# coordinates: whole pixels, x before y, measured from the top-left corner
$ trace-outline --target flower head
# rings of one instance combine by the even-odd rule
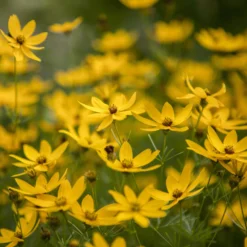
[[[159,154],[159,150],[157,150],[153,152],[149,149],[147,149],[142,152],[136,156],[134,158],[133,155],[132,148],[130,144],[126,141],[122,144],[119,154],[119,158],[114,161],[106,161],[107,165],[108,166],[113,169],[121,172],[125,172],[129,173],[134,172],[141,172],[150,171],[156,169],[160,167],[160,165],[155,165],[148,168],[143,168],[143,166],[145,166],[152,162],[157,156]]]
[[[108,205],[108,210],[112,211],[117,212],[116,217],[118,221],[125,221],[133,219],[137,224],[144,228],[148,227],[150,222],[148,218],[160,218],[166,215],[160,208],[164,205],[164,202],[159,200],[151,200],[149,192],[150,187],[148,186],[140,193],[138,198],[132,189],[126,185],[124,187],[124,196],[118,192],[111,190],[109,192],[117,203]]]
[[[83,20],[82,17],[77,17],[76,19],[71,22],[66,22],[62,24],[54,24],[49,27],[49,29],[51,32],[58,33],[63,33],[68,34],[76,28],[81,24]]]
[[[167,102],[163,105],[162,111],[160,112],[151,104],[147,104],[146,109],[146,111],[149,116],[153,120],[147,119],[145,118],[136,114],[133,114],[137,120],[151,127],[149,128],[143,128],[143,130],[148,131],[155,131],[162,130],[169,131],[182,132],[188,130],[188,126],[182,127],[177,127],[189,118],[191,114],[192,106],[191,104],[187,105],[186,107],[181,110],[180,110],[175,116],[173,107]]]
[[[157,0],[120,0],[121,4],[122,3],[129,8],[133,9],[137,9],[148,8],[155,4],[155,3],[159,1]]]
[[[5,39],[7,40],[9,44],[14,50],[13,52],[15,57],[17,61],[19,61],[23,60],[24,56],[25,56],[32,59],[38,61],[42,61],[30,50],[40,50],[45,48],[43,47],[39,47],[35,46],[38,45],[46,40],[48,32],[44,32],[34,36],[32,36],[36,26],[36,21],[32,20],[25,25],[23,29],[21,29],[20,21],[16,15],[11,15],[8,22],[8,27],[10,35],[10,36],[6,34],[1,30],[0,30]]]

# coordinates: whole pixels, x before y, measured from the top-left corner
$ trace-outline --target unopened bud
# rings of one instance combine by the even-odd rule
[[[92,183],[96,181],[96,172],[91,170],[87,171],[84,173],[84,175],[89,182]]]
[[[49,216],[48,218],[47,216],[48,223],[52,229],[55,229],[59,227],[60,225],[60,219],[56,216]]]
[[[238,186],[241,180],[240,179],[240,178],[234,175],[231,175],[229,179],[229,184],[232,190]]]
[[[79,247],[80,246],[80,242],[76,239],[71,239],[69,242],[68,247]]]
[[[41,227],[41,233],[40,231],[41,239],[46,240],[50,240],[51,234],[52,233],[48,230],[50,229],[48,229]]]

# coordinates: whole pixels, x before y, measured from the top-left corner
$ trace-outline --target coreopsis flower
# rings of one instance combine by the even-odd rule
[[[204,47],[207,49],[214,51],[221,52],[236,52],[245,49],[246,45],[246,39],[245,35],[240,34],[236,35],[235,36],[229,33],[225,32],[222,28],[217,28],[219,29],[210,29],[206,30],[204,29],[199,32],[196,36],[197,41]]]
[[[152,6],[160,0],[120,0],[120,2],[126,6],[131,9],[137,9],[148,8]]]
[[[110,81],[108,82],[103,83],[105,84],[101,84],[99,85],[94,87],[94,92],[104,101],[109,100],[109,99],[117,89],[118,87],[118,85],[117,84]]]
[[[26,199],[32,203],[37,206],[39,206],[41,211],[53,212],[62,211],[66,211],[70,209],[80,197],[84,192],[86,188],[85,177],[81,176],[76,182],[72,188],[71,185],[69,181],[67,180],[63,180],[58,190],[57,197],[52,195],[47,194],[37,195],[37,199],[29,196],[25,196],[25,200]]]
[[[133,173],[140,172],[150,171],[158,168],[162,165],[154,165],[150,167],[146,168],[142,168],[152,162],[158,155],[160,151],[158,150],[157,150],[153,152],[149,149],[147,149],[143,151],[139,154],[137,156],[133,157],[133,153],[131,145],[126,141],[121,145],[121,146],[119,154],[119,159],[117,159],[113,162],[108,160],[106,162],[107,166],[114,170],[122,172],[126,172],[128,173],[135,172]]]
[[[96,232],[93,235],[93,244],[92,244],[88,242],[85,243],[85,247],[126,247],[126,243],[124,239],[125,238],[119,237],[115,238],[115,239],[111,245],[108,244],[106,240],[102,237],[100,233]]]
[[[237,119],[229,119],[230,117],[230,109],[225,107],[221,108],[220,108],[213,112],[211,108],[208,108],[204,109],[200,119],[201,124],[202,123],[206,126],[211,126],[220,132],[226,134],[231,130],[246,130],[247,128],[247,120]],[[200,113],[196,110],[195,109],[193,114],[192,112],[192,116],[196,121],[199,117]]]
[[[13,187],[9,187],[11,190],[16,191],[22,194],[27,195],[33,195],[49,193],[50,192],[57,188],[62,182],[64,180],[67,173],[67,169],[62,176],[63,177],[59,178],[59,173],[57,172],[54,174],[48,182],[46,177],[44,174],[40,174],[37,178],[36,181],[35,186],[30,185],[30,184],[23,180],[16,178],[15,180],[19,187],[19,189],[17,189]]]
[[[115,32],[114,33],[110,32],[105,33],[103,37],[101,39],[94,41],[93,46],[95,49],[104,52],[116,52],[126,50],[133,46],[136,41],[137,37],[138,36],[134,33],[128,32],[124,30],[120,29]]]
[[[49,25],[49,30],[52,32],[57,33],[61,33],[68,34],[76,28],[81,24],[83,20],[82,17],[77,17],[76,19],[71,22],[67,22],[60,24],[57,23],[50,26]]]
[[[134,93],[128,101],[125,96],[126,95],[120,94],[122,95],[118,95],[108,104],[107,104],[103,102],[99,99],[95,97],[92,97],[91,101],[92,105],[93,106],[91,106],[81,103],[80,104],[91,111],[96,112],[88,116],[90,119],[94,119],[100,121],[102,121],[99,126],[98,125],[97,131],[99,131],[108,127],[114,121],[120,121],[124,119],[129,115],[132,115],[131,109],[135,103],[136,99],[136,93]]]
[[[165,217],[166,213],[160,209],[164,204],[164,202],[160,200],[154,200],[150,199],[151,196],[149,192],[150,187],[148,186],[144,189],[142,191],[137,197],[135,193],[129,186],[125,185],[124,188],[124,195],[118,192],[111,190],[109,192],[117,203],[112,204],[108,205],[108,210],[113,211],[117,213],[116,218],[119,221],[124,221],[133,220],[139,225],[144,228],[148,227],[150,223],[148,218],[158,218]]]
[[[30,50],[40,50],[45,48],[43,47],[39,47],[35,46],[38,45],[46,40],[47,36],[48,33],[46,32],[41,33],[37,35],[33,36],[31,35],[35,32],[36,22],[33,20],[29,21],[24,27],[25,28],[21,29],[20,21],[16,15],[11,15],[8,22],[8,27],[10,35],[10,36],[6,34],[1,30],[0,30],[5,39],[7,40],[9,44],[13,49],[13,53],[17,61],[19,61],[23,60],[24,56],[37,61],[42,61]]]
[[[107,210],[107,206],[100,209],[96,211],[93,199],[91,195],[86,195],[83,199],[81,203],[81,206],[79,203],[75,203],[72,207],[71,209],[72,213],[70,215],[90,226],[106,226],[118,224],[118,221],[114,217],[114,213],[110,212]]]
[[[30,236],[37,228],[39,224],[39,219],[36,223],[37,218],[36,215],[38,214],[33,214],[33,217],[28,221],[24,218],[20,218],[19,223],[20,221],[20,226],[18,223],[15,230],[16,231],[14,231],[7,229],[4,228],[0,229],[1,236],[0,237],[0,244],[5,244],[10,243],[5,247],[13,247],[18,245],[22,243],[24,243],[24,239]]]
[[[202,106],[203,107],[207,106],[220,107],[224,106],[216,97],[220,96],[226,92],[226,88],[224,82],[222,85],[221,89],[215,93],[211,93],[207,88],[205,89],[198,87],[193,88],[188,77],[186,77],[186,83],[191,93],[184,95],[186,96],[177,97],[178,99],[182,99],[193,100],[194,103]]]
[[[222,143],[222,141],[221,141],[217,134],[211,126],[209,126],[208,129],[208,133],[207,138],[204,143],[206,149],[205,149],[198,144],[192,141],[188,140],[186,140],[187,143],[189,147],[187,148],[199,154],[211,159],[215,161],[218,160],[237,160],[241,162],[246,162],[247,160],[247,137],[244,138],[238,142],[238,138],[237,134],[235,130],[233,130],[226,135]]]
[[[187,163],[184,167],[182,172],[181,174],[177,173],[178,174],[174,173],[168,175],[166,181],[166,187],[168,191],[169,192],[165,192],[152,188],[149,191],[151,195],[154,199],[161,200],[165,202],[171,202],[171,203],[163,207],[163,209],[167,209],[172,207],[182,200],[199,194],[203,189],[204,187],[200,186],[207,178],[208,177],[204,167],[196,177],[193,173],[193,167],[194,166],[189,163]],[[202,188],[197,189],[195,188],[199,186]]]
[[[179,20],[173,20],[169,23],[168,23],[161,21],[155,23],[154,31],[154,35],[155,39],[156,40],[160,43],[168,44],[171,43],[177,43],[182,42],[189,37],[193,30],[193,24],[191,21],[187,20],[177,21]]]
[[[87,124],[81,124],[78,129],[78,135],[76,132],[73,126],[68,126],[68,131],[64,130],[60,130],[59,132],[67,135],[74,139],[79,145],[85,148],[90,148],[95,149],[97,150],[102,148],[103,145],[104,147],[107,141],[106,139],[101,137],[95,132],[94,131],[91,135],[89,127]]]
[[[183,132],[189,129],[188,128],[187,126],[181,127],[179,127],[179,125],[186,121],[190,116],[191,114],[192,108],[192,104],[187,105],[187,106],[182,109],[181,109],[175,116],[173,107],[167,102],[163,105],[162,111],[160,112],[151,104],[147,104],[146,107],[146,111],[149,116],[152,120],[143,117],[136,114],[133,114],[137,120],[138,120],[146,125],[151,126],[148,128],[142,128],[142,130],[147,131],[156,131],[161,130],[168,131]]]
[[[56,162],[63,153],[67,147],[68,146],[68,142],[64,142],[53,151],[50,145],[46,140],[42,140],[40,144],[40,150],[38,151],[34,148],[31,146],[24,144],[23,149],[24,153],[27,159],[21,157],[16,155],[9,155],[13,158],[21,162],[14,163],[12,164],[19,167],[28,168],[26,169],[32,168],[37,171],[47,172],[45,171],[47,171],[56,164]]]

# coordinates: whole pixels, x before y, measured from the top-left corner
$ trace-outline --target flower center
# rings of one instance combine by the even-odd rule
[[[18,44],[22,45],[25,41],[25,37],[22,35],[18,35],[20,36],[17,36],[16,40]]]
[[[183,192],[179,191],[181,190],[175,189],[172,195],[173,195],[173,197],[177,199],[178,198],[182,196]]]
[[[139,212],[140,210],[140,205],[136,203],[132,203],[131,208],[131,210],[135,212]]]
[[[226,154],[234,154],[234,151],[233,146],[229,145],[224,148]]]
[[[87,211],[85,213],[85,218],[91,221],[95,221],[97,218],[97,214],[95,212],[91,212]]]
[[[132,168],[133,166],[133,165],[132,161],[125,159],[121,162],[123,168]]]
[[[36,159],[37,164],[38,163],[39,164],[43,164],[47,162],[47,158],[44,156],[42,155],[40,156]]]
[[[162,123],[162,125],[167,126],[171,126],[173,122],[171,118],[167,117],[166,116]]]
[[[67,200],[66,199],[65,197],[59,197],[58,200],[57,198],[55,202],[57,206],[62,206],[66,205]]]
[[[22,233],[20,231],[16,231],[14,234],[15,237],[22,239],[23,237]]]
[[[109,107],[109,111],[111,114],[115,114],[117,111],[117,107],[113,104]]]

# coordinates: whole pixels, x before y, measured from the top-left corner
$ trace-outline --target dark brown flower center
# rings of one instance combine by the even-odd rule
[[[23,237],[22,233],[20,231],[16,231],[14,234],[15,237],[22,239]]]
[[[40,156],[36,159],[37,164],[38,163],[39,164],[43,164],[47,162],[47,158],[44,156],[42,155]]]
[[[109,107],[109,111],[111,114],[115,114],[117,111],[117,107],[113,104]]]
[[[136,203],[132,203],[131,208],[131,210],[135,212],[139,212],[140,210],[140,205]]]
[[[167,126],[167,127],[172,125],[173,122],[171,118],[167,117],[166,116],[162,123],[162,125]]]
[[[91,212],[87,211],[85,213],[85,218],[91,221],[95,221],[97,218],[97,214],[95,212]]]
[[[233,146],[229,145],[224,148],[226,154],[234,154],[234,151]]]
[[[67,201],[68,200],[64,197],[60,197],[58,198],[57,198],[55,202],[57,206],[62,206],[66,205]]]
[[[176,199],[181,197],[183,193],[184,192],[179,191],[181,190],[175,189],[172,195],[173,195],[174,199],[175,197]]]
[[[25,41],[25,37],[22,35],[18,35],[20,36],[17,36],[16,40],[18,44],[22,45]]]
[[[125,159],[121,162],[123,168],[132,168],[133,166],[133,165],[132,161]]]

